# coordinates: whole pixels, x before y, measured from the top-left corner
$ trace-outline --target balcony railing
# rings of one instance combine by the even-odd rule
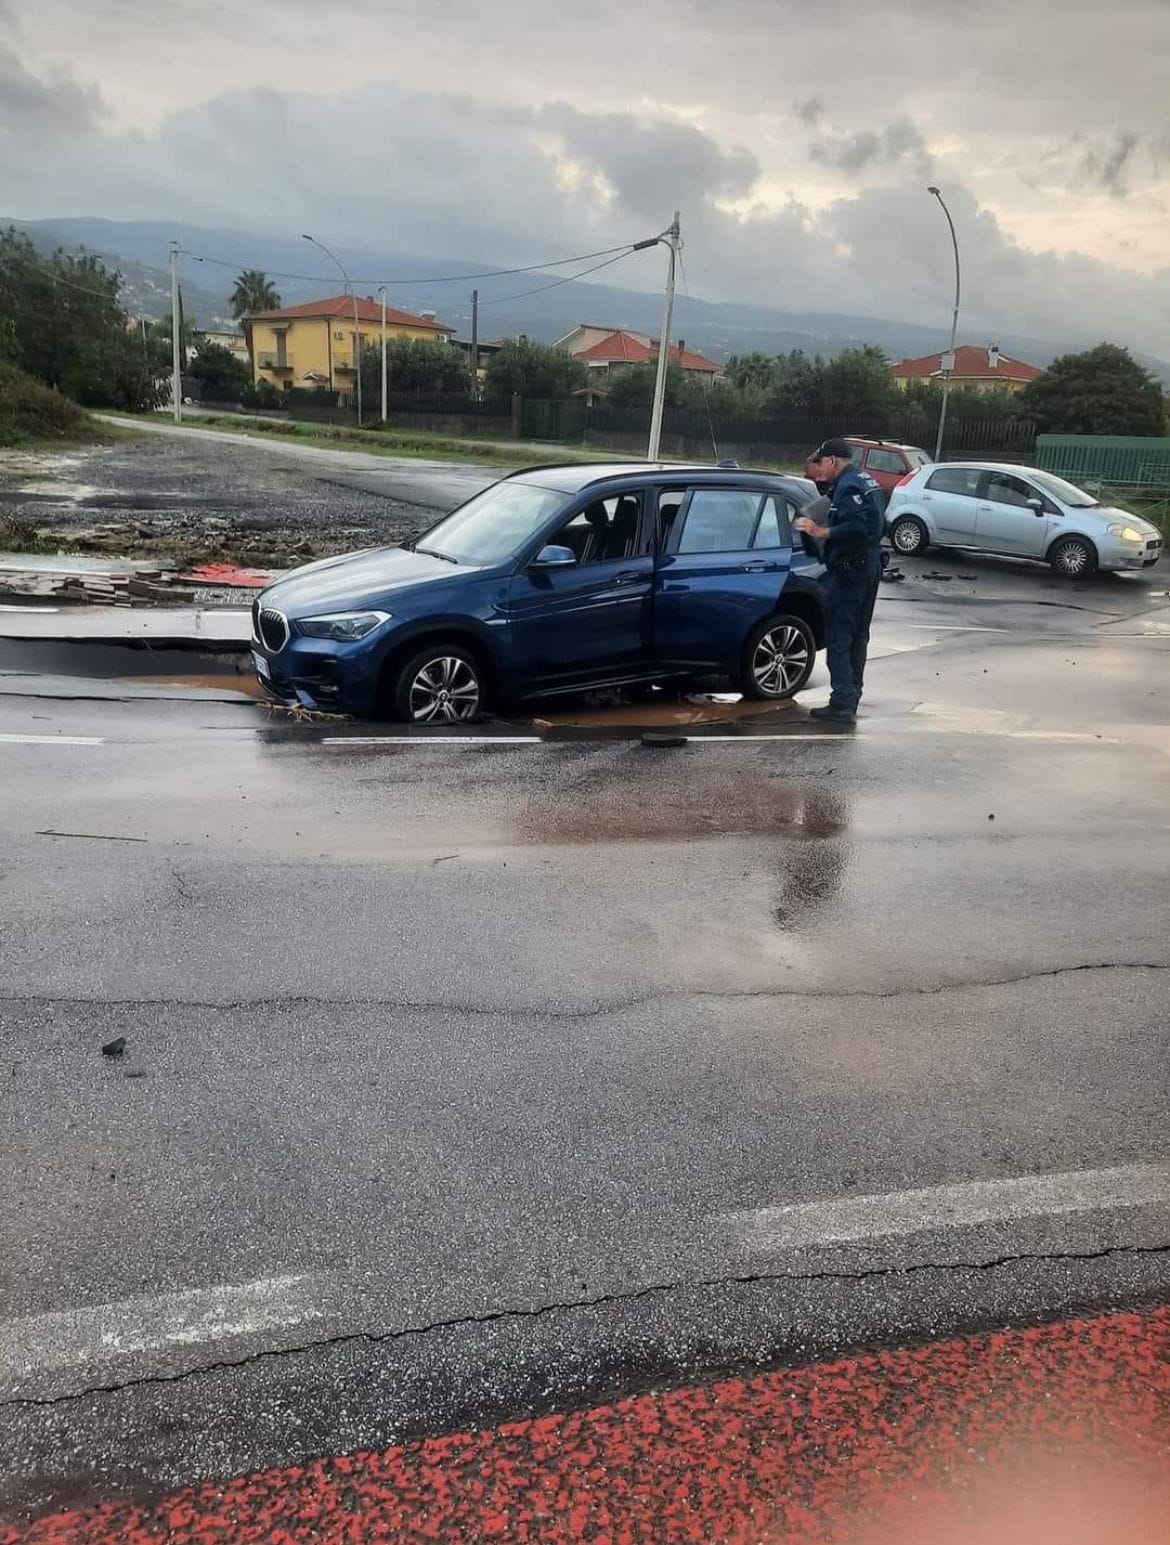
[[[259,368],[277,371],[293,370],[293,365],[292,357],[287,354],[281,354],[273,352],[260,352],[258,356]]]

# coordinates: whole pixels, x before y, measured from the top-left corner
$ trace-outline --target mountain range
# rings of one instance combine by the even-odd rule
[[[221,229],[81,217],[36,221],[0,220],[28,234],[40,251],[87,249],[123,274],[122,303],[131,314],[155,318],[170,312],[169,244],[177,239],[185,313],[204,329],[231,326],[229,298],[237,273],[244,268],[262,269],[272,277],[285,305],[343,290],[341,275],[306,240]],[[381,276],[407,275],[388,281],[391,303],[411,311],[432,310],[466,337],[470,327],[470,290],[480,290],[480,340],[520,335],[550,342],[583,321],[658,333],[662,298],[655,292],[561,278],[557,270],[486,278],[492,266],[482,260],[339,248],[338,254],[358,293],[373,296]],[[756,349],[773,355],[797,349],[827,357],[864,343],[878,345],[894,361],[930,353],[946,345],[947,326],[845,314],[791,311],[751,304],[707,301],[679,293],[672,334],[718,362]],[[960,339],[974,343],[994,342],[1007,354],[1043,366],[1078,344],[1004,332],[994,339]],[[1142,363],[1170,384],[1170,363],[1138,354]],[[454,273],[463,277],[454,283],[441,282]]]

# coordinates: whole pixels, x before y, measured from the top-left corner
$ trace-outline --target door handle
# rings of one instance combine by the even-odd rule
[[[642,581],[648,577],[640,571],[623,571],[614,576],[613,583],[616,586],[628,585]]]
[[[740,572],[748,573],[763,572],[769,567],[765,560],[756,560],[740,564]]]

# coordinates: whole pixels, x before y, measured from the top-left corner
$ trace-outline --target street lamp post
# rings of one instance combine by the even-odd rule
[[[361,337],[356,293],[345,269],[337,255],[323,243],[307,233],[302,233],[302,238],[319,248],[335,263],[341,274],[353,306],[354,334],[354,357],[353,361],[356,385],[355,393],[357,422],[360,429],[362,421]]]
[[[943,393],[938,424],[934,456],[935,462],[941,459],[951,379],[955,364],[955,354],[961,287],[959,247],[953,220],[939,188],[932,185],[927,190],[938,202],[947,220],[953,246],[955,274],[955,290],[949,348],[943,375]]]
[[[387,349],[386,318],[386,286],[382,284],[379,288],[381,304],[381,420],[384,425],[387,421],[388,416],[387,401]]]

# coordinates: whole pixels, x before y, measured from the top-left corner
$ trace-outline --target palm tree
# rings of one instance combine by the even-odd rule
[[[231,296],[230,305],[233,318],[243,323],[246,345],[250,357],[252,353],[252,332],[249,318],[254,314],[279,308],[281,304],[281,298],[273,283],[263,270],[244,270],[238,276]]]

